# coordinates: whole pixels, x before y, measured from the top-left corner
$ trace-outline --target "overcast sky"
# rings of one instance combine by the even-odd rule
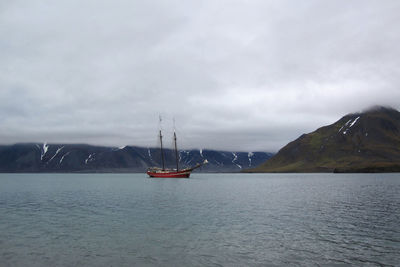
[[[118,146],[128,145],[157,146],[158,115],[162,113],[166,142],[171,141],[172,117],[176,120],[180,148],[203,148],[248,151],[275,151],[302,134],[310,132],[321,126],[333,123],[345,114],[359,111],[374,105],[388,105],[400,110],[400,1],[336,0],[327,1],[209,0],[184,1],[168,0],[121,0],[105,1],[59,0],[35,1],[1,0],[0,6],[0,143],[7,144],[19,142],[84,143]]]

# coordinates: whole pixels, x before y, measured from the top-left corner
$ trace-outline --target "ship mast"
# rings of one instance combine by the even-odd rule
[[[179,171],[179,161],[178,157],[177,142],[176,133],[175,122],[175,118],[173,118],[174,134],[174,144],[175,148],[176,164],[176,171]]]
[[[163,148],[162,139],[161,124],[161,120],[162,122],[161,116],[159,116],[160,126],[159,134],[160,142],[161,153],[162,165],[162,169],[164,172],[165,168],[165,164],[164,155]]]
[[[174,140],[175,148],[176,164],[176,170],[179,171],[179,161],[178,157],[177,142],[176,133],[174,129]]]

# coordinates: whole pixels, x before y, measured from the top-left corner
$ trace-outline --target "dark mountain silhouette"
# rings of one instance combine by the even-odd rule
[[[400,113],[395,109],[384,107],[376,107],[364,112],[346,115],[338,121],[331,125],[320,128],[313,132],[308,134],[304,134],[294,141],[288,144],[284,147],[273,157],[258,167],[250,170],[250,172],[400,172]]]
[[[161,158],[161,154],[160,149],[129,146],[120,148],[73,144],[32,144],[24,144],[6,145],[0,146],[0,172],[144,172],[149,166],[160,166]],[[209,163],[200,169],[200,171],[207,172],[236,172],[249,168],[257,166],[272,156],[272,153],[258,152],[232,152],[208,150],[179,150],[180,167],[192,166],[207,159]],[[166,166],[172,167],[176,167],[175,154],[173,150],[165,149]]]

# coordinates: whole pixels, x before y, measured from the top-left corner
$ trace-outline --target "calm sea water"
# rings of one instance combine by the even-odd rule
[[[339,266],[352,265],[375,266],[400,264],[400,174],[194,174],[191,179],[149,179],[143,174],[0,174],[0,266],[278,266],[298,265],[303,266],[322,265]]]

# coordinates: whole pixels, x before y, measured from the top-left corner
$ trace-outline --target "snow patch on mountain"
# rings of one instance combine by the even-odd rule
[[[254,155],[254,153],[252,152],[248,152],[249,167],[251,167],[252,161],[251,163],[252,158]]]
[[[115,147],[117,148],[112,148],[112,151],[117,151],[122,150],[127,147],[126,144],[125,146]]]
[[[238,158],[236,153],[234,152],[232,152],[232,154],[234,157],[232,161],[232,163],[233,163],[241,169],[242,169],[242,166],[234,162],[238,159],[236,158]]]
[[[67,153],[63,155],[59,162],[61,164],[66,156],[71,152],[67,152]]]
[[[349,127],[350,128],[355,124],[360,117],[357,117],[351,124]]]
[[[41,159],[42,162],[43,158],[47,152],[49,147],[50,146],[46,144],[48,143],[44,143],[42,148]]]
[[[93,156],[97,153],[92,153],[94,154],[89,154],[88,158],[85,160],[85,164],[86,164],[91,161],[95,159],[94,158]]]
[[[63,145],[62,147],[58,148],[54,155],[52,157],[47,163],[48,163],[54,159],[57,155],[64,147]]]
[[[359,115],[358,117],[354,119],[354,122],[353,119],[350,119],[350,120],[346,122],[346,124],[341,127],[338,132],[339,133],[341,132],[343,128],[348,127],[343,131],[343,135],[346,135],[347,133],[350,129],[358,120],[360,117]]]

